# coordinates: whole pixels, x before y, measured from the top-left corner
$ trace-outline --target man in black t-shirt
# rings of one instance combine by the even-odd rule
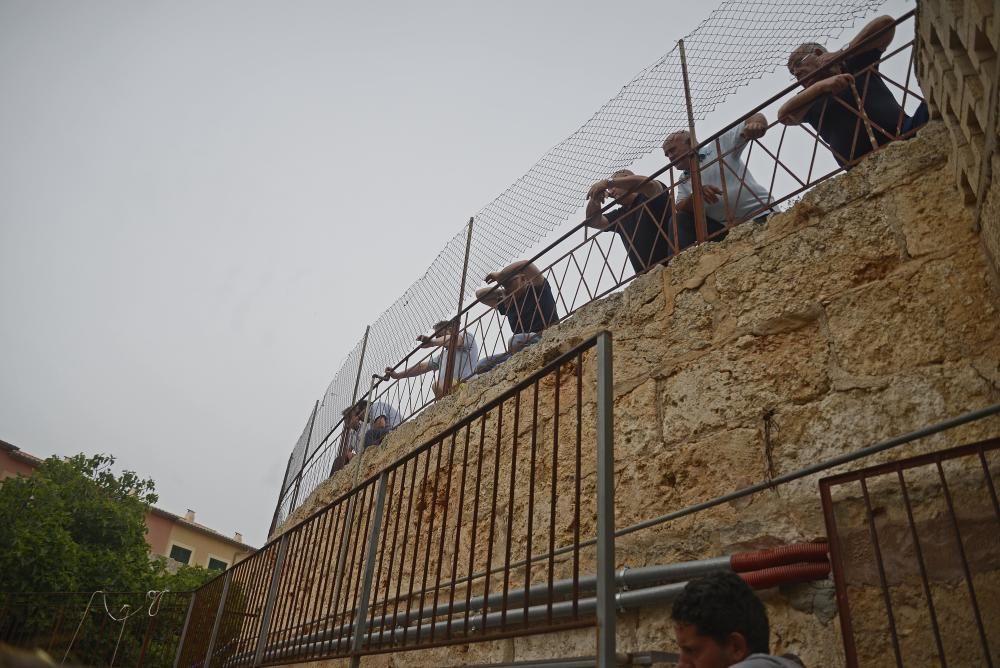
[[[585,224],[593,228],[618,234],[625,248],[634,271],[638,274],[655,265],[664,262],[674,255],[673,230],[671,225],[672,199],[669,189],[660,181],[647,179],[628,170],[616,171],[610,178],[595,182],[589,190]],[[678,249],[684,249],[690,235],[693,244],[693,227],[689,231],[690,221],[678,221]],[[601,216],[601,210],[607,197],[617,200],[621,206]]]
[[[528,261],[522,260],[513,263],[498,272],[492,272],[485,277],[485,282],[498,284],[481,288],[476,293],[479,301],[494,308],[501,314],[507,317],[512,334],[506,352],[484,358],[477,364],[476,373],[484,373],[506,360],[513,354],[540,340],[542,331],[559,321],[556,303],[549,284],[536,266]]]
[[[878,72],[878,65],[883,53],[893,39],[895,22],[889,15],[872,20],[842,51],[830,52],[817,43],[804,43],[789,56],[788,69],[805,89],[781,106],[778,116],[782,124],[791,125],[807,122],[828,145],[838,163],[849,170],[859,158],[873,151],[872,138],[877,147],[898,139],[911,137],[914,130],[927,122],[927,108],[924,102],[918,107],[913,117],[907,115]],[[862,108],[868,121],[867,125],[860,112]],[[864,101],[859,110],[858,98]]]

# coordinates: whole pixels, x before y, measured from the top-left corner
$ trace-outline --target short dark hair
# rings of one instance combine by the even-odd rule
[[[348,407],[342,411],[342,417],[346,418],[347,416],[356,411],[364,411],[367,407],[368,403],[366,399],[362,399],[353,405]]]
[[[673,604],[671,616],[674,621],[693,625],[699,635],[711,637],[720,644],[726,644],[730,633],[739,632],[746,640],[750,653],[769,654],[769,625],[766,608],[750,587],[737,574],[730,572],[719,572],[690,581]]]
[[[451,326],[453,322],[452,320],[440,320],[435,323],[432,327],[434,332],[437,332]]]

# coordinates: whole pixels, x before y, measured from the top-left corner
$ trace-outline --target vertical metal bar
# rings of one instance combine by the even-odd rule
[[[277,520],[280,509],[288,489],[285,487],[292,460],[292,453],[290,453],[282,479],[281,486],[270,526],[267,535],[269,539],[273,534],[277,524]]]
[[[615,599],[615,553],[613,403],[614,398],[612,340],[610,333],[605,331],[599,334],[596,348],[597,364],[597,528],[597,564],[596,611],[598,624],[597,645],[597,668],[610,668],[616,665],[616,622]]]
[[[367,325],[363,339],[362,348],[358,365],[350,406],[354,406],[358,398],[357,395],[364,363],[369,335],[371,326]]]
[[[867,485],[866,478],[863,477],[859,480],[865,505],[867,522],[877,568],[882,596],[886,611],[890,637],[895,655],[895,662],[898,668],[902,668],[902,656],[891,598],[890,590],[874,517],[874,512]]]
[[[232,569],[228,569],[224,577],[223,586],[212,630],[203,663],[204,668],[209,668],[212,664],[212,657],[225,606],[232,577]]]
[[[347,502],[348,506],[342,531],[339,538],[338,557],[334,575],[334,589],[331,604],[331,609],[336,617],[339,607],[339,603],[343,588],[345,566],[352,528],[356,502],[359,495],[355,493],[350,495]],[[338,636],[337,644],[338,650],[340,641]]]
[[[444,560],[444,549],[450,503],[451,481],[454,476],[453,464],[456,439],[456,434],[454,430],[451,434],[447,467],[448,471],[444,496],[444,511],[441,526],[433,600],[432,609],[437,610],[440,595],[442,568]],[[431,623],[430,641],[434,643],[436,624]],[[461,506],[458,511],[461,512]]]
[[[379,587],[378,583],[382,581],[382,574],[386,566],[386,549],[391,531],[394,543],[396,536],[396,528],[398,528],[398,517],[397,526],[392,529],[382,532],[381,544],[378,550],[378,571],[375,577],[375,588],[372,593],[372,599],[378,598]],[[385,627],[385,614],[387,610],[389,591],[391,580],[391,564],[392,554],[389,558],[389,568],[385,583],[385,598],[382,604],[383,613],[380,619],[379,633],[381,637]],[[386,473],[390,473],[392,477],[388,478],[386,494],[388,496],[390,492],[394,493],[398,467],[393,467]],[[368,629],[373,628],[377,606],[370,604],[370,617],[368,623]],[[369,633],[367,645],[370,649],[373,641],[373,633]],[[391,497],[388,502],[391,507]]]
[[[552,420],[553,434],[551,478],[549,524],[547,590],[547,622],[551,625],[553,621],[555,553],[555,541],[556,513],[558,493],[558,470],[559,436],[560,397],[561,385],[561,364],[554,369],[554,380],[553,415]]]
[[[178,668],[183,650],[193,610],[199,589],[193,592],[190,597],[188,606],[178,643],[173,664],[173,668]]]
[[[533,383],[533,403],[530,464],[529,470],[527,516],[527,529],[526,550],[524,584],[525,592],[523,611],[523,619],[527,621],[530,604],[530,595],[532,554],[534,503],[534,496],[536,473],[537,449],[538,405],[539,394],[538,389],[538,380]]]
[[[576,424],[575,447],[575,476],[574,525],[573,578],[573,618],[577,617],[579,613],[579,607],[580,535],[582,484],[582,405],[583,354],[579,352],[574,361],[576,372]]]
[[[308,459],[308,455],[309,445],[314,428],[320,400],[316,400],[310,421],[306,443],[303,453],[303,458],[302,465],[297,475],[292,499],[289,505],[289,515],[295,510],[306,463]]]
[[[993,667],[988,639],[985,631],[965,548],[963,542],[957,515],[955,511],[953,500],[943,469],[940,457],[938,457],[936,463],[937,468],[944,492],[947,505],[961,561],[970,599],[985,660],[985,665]]]
[[[363,639],[367,631],[368,625],[368,609],[380,534],[385,502],[388,473],[384,470],[379,477],[377,493],[368,542],[366,559],[359,596],[359,602],[357,608],[351,650],[352,655],[350,664],[352,668],[360,666],[360,652]]]
[[[502,400],[496,408],[497,412],[497,433],[495,445],[495,456],[492,486],[492,492],[489,529],[486,556],[485,580],[483,597],[484,603],[482,613],[482,633],[486,632],[489,605],[485,604],[489,597],[492,574],[492,563],[496,522],[497,518],[497,504],[499,481],[499,474],[502,437],[504,401]]]
[[[508,609],[508,597],[510,581],[510,569],[513,538],[514,503],[515,493],[518,439],[520,423],[520,408],[521,392],[517,391],[514,398],[514,409],[512,439],[512,447],[510,463],[510,476],[508,486],[508,502],[505,555],[503,574],[503,593],[501,611],[501,630],[505,629]]]
[[[905,479],[902,468],[898,468],[896,472],[902,494],[908,522],[913,541],[915,554],[921,578],[921,582],[924,594],[927,599],[932,631],[940,660],[944,668],[946,668],[947,664],[931,590],[922,549]]]
[[[446,373],[443,385],[444,394],[446,395],[451,392],[457,345],[457,338],[460,332],[461,316],[464,300],[464,294],[467,278],[468,265],[473,229],[474,217],[470,217],[467,227],[467,235],[465,253],[458,297],[458,304],[455,319],[450,329],[451,335],[447,351]]]
[[[696,157],[693,161],[694,167],[690,172],[696,235],[697,242],[704,242],[707,238],[707,228],[700,174],[700,166]],[[678,43],[688,121],[691,150],[696,153],[698,145],[694,121],[692,100],[689,81],[684,40],[679,40]]]
[[[288,537],[285,533],[280,539],[275,563],[263,610],[260,629],[254,655],[253,666],[260,666],[262,662],[265,648],[270,630],[270,625],[278,590],[279,583],[288,545]]]
[[[471,422],[467,422],[465,429],[465,441],[463,453],[462,473],[457,511],[458,515],[456,525],[451,574],[452,582],[449,600],[447,622],[445,631],[446,637],[451,638],[452,618],[453,614],[455,594],[457,587],[458,558],[461,545],[461,532],[464,515],[465,490],[468,467],[468,448],[470,440]]]
[[[444,446],[444,438],[441,438],[433,448],[437,450],[437,455],[435,467],[433,489],[430,502],[429,523],[424,559],[424,569],[421,584],[419,601],[417,605],[418,610],[423,610],[427,587],[427,578],[430,567],[430,558],[433,541],[433,533],[436,514],[435,510],[441,466],[441,457]],[[419,642],[421,636],[421,629],[424,615],[419,615],[417,619],[416,636]],[[431,635],[433,638],[433,622],[431,628]],[[430,453],[428,449],[428,462],[430,458]],[[447,496],[444,503],[447,508]],[[442,524],[442,537],[444,533],[444,528]]]

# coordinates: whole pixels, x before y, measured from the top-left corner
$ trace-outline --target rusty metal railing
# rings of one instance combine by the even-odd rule
[[[819,482],[830,543],[840,622],[848,666],[894,663],[898,665],[997,665],[1000,661],[1000,616],[996,613],[1000,594],[1000,508],[997,491],[1000,468],[1000,439],[994,439],[828,477]]]

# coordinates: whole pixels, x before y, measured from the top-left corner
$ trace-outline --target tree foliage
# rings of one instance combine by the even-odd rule
[[[49,457],[30,477],[7,478],[0,487],[0,568],[0,591],[10,592],[107,591],[143,591],[152,589],[191,590],[213,575],[201,568],[183,568],[175,575],[168,573],[162,560],[151,559],[145,537],[145,513],[157,499],[154,482],[131,471],[115,474],[112,469],[114,457],[102,454],[90,456],[79,454],[68,458]]]

